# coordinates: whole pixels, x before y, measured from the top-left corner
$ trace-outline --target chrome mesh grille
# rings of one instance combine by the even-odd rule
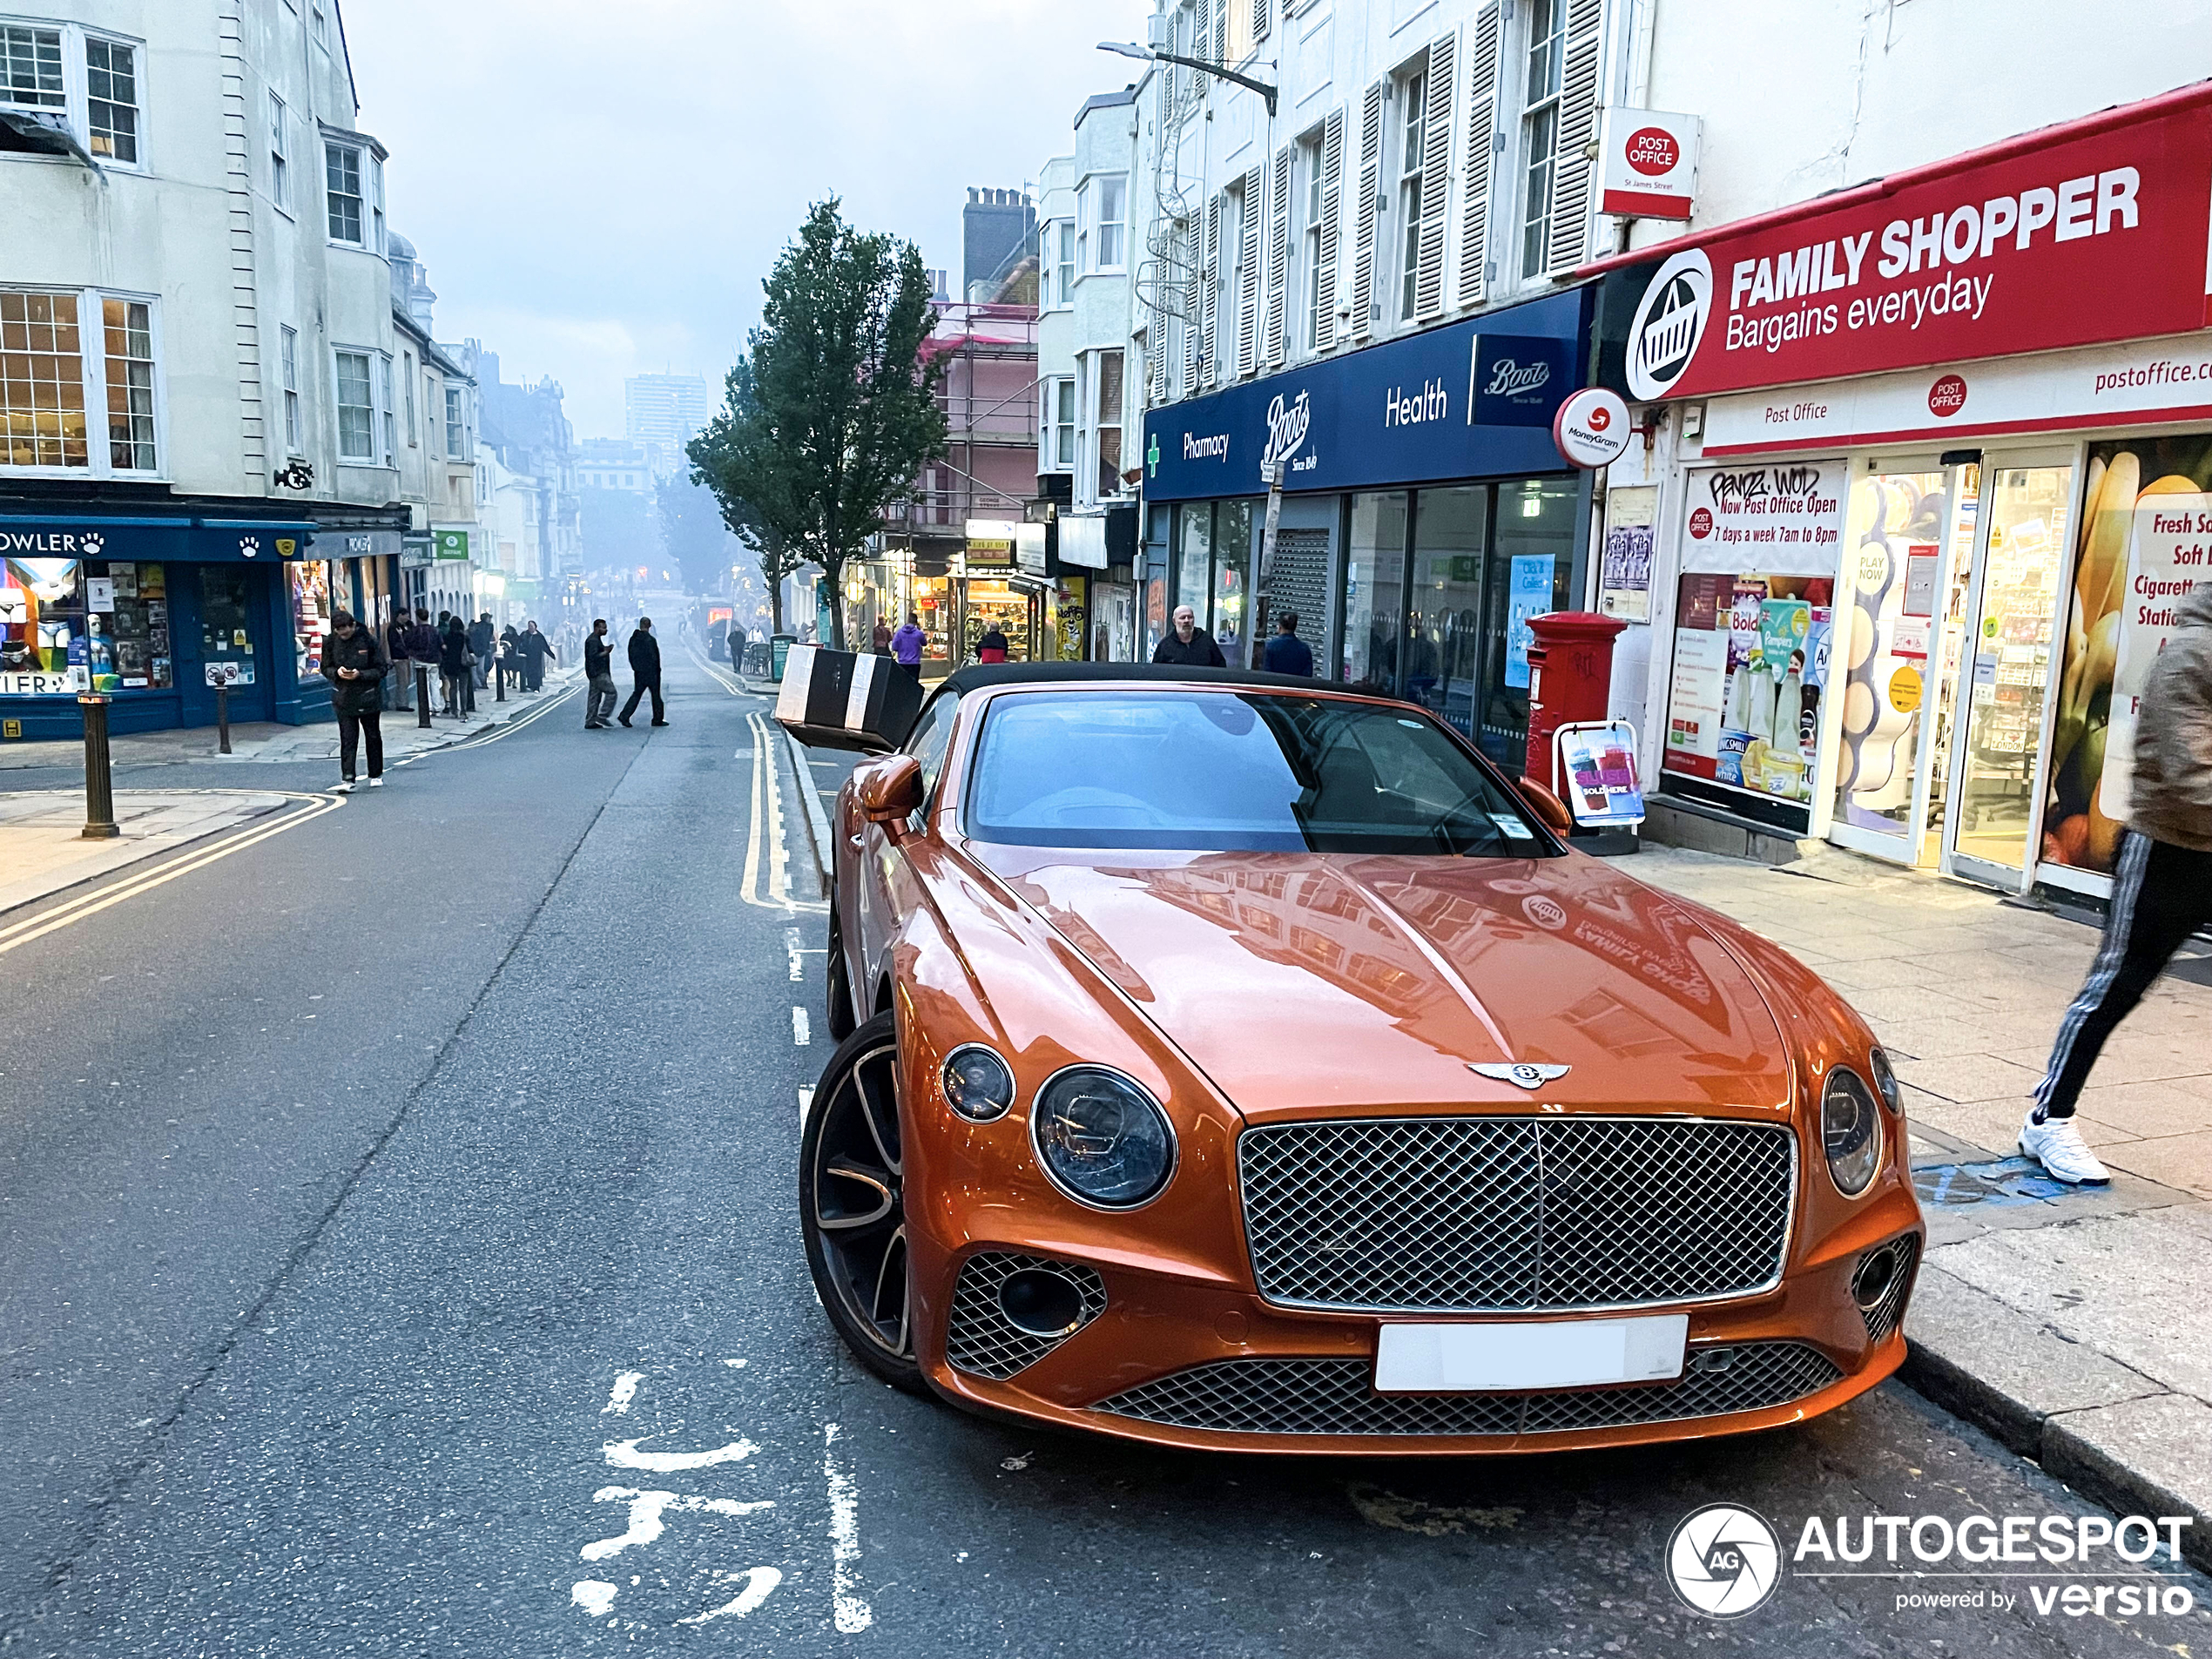
[[[1900,1326],[1910,1298],[1918,1264],[1920,1242],[1910,1234],[1894,1244],[1899,1258],[1891,1284],[1873,1306],[1859,1309],[1871,1345],[1880,1345]]]
[[[1780,1278],[1794,1191],[1796,1146],[1791,1130],[1777,1124],[1674,1119],[1476,1116],[1302,1123],[1245,1130],[1238,1143],[1243,1206],[1258,1287],[1269,1300],[1291,1306],[1403,1312],[1558,1311],[1669,1303],[1748,1293],[1769,1287]]]
[[[1692,1420],[1765,1409],[1803,1399],[1839,1380],[1843,1372],[1819,1351],[1799,1342],[1775,1341],[1737,1345],[1691,1359],[1725,1359],[1725,1363],[1692,1370],[1676,1383],[1530,1393],[1377,1394],[1369,1387],[1373,1363],[1365,1359],[1245,1359],[1216,1362],[1172,1374],[1100,1401],[1092,1410],[1170,1426],[1237,1433],[1407,1436],[1508,1436]]]
[[[1076,1330],[1094,1320],[1108,1304],[1101,1275],[1087,1265],[1055,1261],[1015,1253],[985,1251],[972,1257],[964,1264],[955,1286],[947,1333],[947,1359],[955,1370],[998,1381],[1008,1379],[1044,1357],[1069,1338],[1037,1336],[1018,1328],[1007,1318],[1000,1305],[1001,1285],[1015,1273],[1034,1270],[1053,1274],[1073,1285],[1082,1298],[1082,1317]]]

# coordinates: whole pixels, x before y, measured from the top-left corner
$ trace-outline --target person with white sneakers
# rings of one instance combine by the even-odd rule
[[[2182,944],[2212,921],[2212,583],[2202,583],[2180,605],[2175,631],[2156,658],[2137,710],[2127,827],[2121,839],[2103,940],[2083,987],[2061,1021],[2054,1049],[2019,1140],[2021,1153],[2040,1162],[2051,1177],[2067,1184],[2105,1184],[2110,1173],[2083,1141],[2074,1120],[2077,1100],[2105,1040],[2153,984]]]
[[[356,744],[365,746],[369,787],[382,787],[383,752],[379,723],[382,684],[390,664],[372,629],[360,626],[349,612],[341,609],[333,613],[331,631],[324,644],[321,669],[331,687],[332,705],[340,731],[341,780],[336,792],[351,793],[356,786]]]

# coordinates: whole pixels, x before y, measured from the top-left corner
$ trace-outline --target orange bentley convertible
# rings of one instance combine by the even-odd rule
[[[1764,939],[1568,846],[1567,811],[1544,789],[1508,780],[1419,707],[1264,674],[1099,664],[1002,665],[957,671],[928,698],[899,748],[861,764],[838,799],[828,979],[836,1049],[812,1102],[800,1151],[804,1244],[826,1315],[861,1362],[892,1383],[979,1410],[1188,1448],[1346,1453],[1536,1451],[1707,1436],[1799,1422],[1866,1391],[1895,1370],[1922,1237],[1894,1077],[1865,1022],[1813,974]]]

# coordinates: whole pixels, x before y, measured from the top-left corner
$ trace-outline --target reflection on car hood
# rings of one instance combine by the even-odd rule
[[[1070,943],[1126,992],[1250,1119],[1325,1109],[1551,1103],[1637,1109],[1786,1106],[1791,1088],[1783,1038],[1757,986],[1696,910],[1584,857],[1529,860],[1275,853],[1069,853],[975,847]],[[1534,1062],[1572,1068],[1534,1094],[1470,1071],[1471,1062]]]

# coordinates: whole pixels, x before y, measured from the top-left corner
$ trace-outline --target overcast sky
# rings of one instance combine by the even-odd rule
[[[758,318],[760,280],[813,200],[839,193],[852,221],[910,238],[958,284],[960,214],[968,186],[1033,184],[1047,158],[1072,149],[1072,118],[1085,96],[1125,85],[1138,64],[1095,51],[1098,39],[1141,37],[1150,0],[944,0],[926,6],[876,0],[347,0],[343,11],[365,128],[389,146],[389,222],[415,243],[435,292],[438,339],[478,338],[501,354],[505,379],[557,378],[578,437],[621,435],[624,376],[670,369],[720,377]]]

